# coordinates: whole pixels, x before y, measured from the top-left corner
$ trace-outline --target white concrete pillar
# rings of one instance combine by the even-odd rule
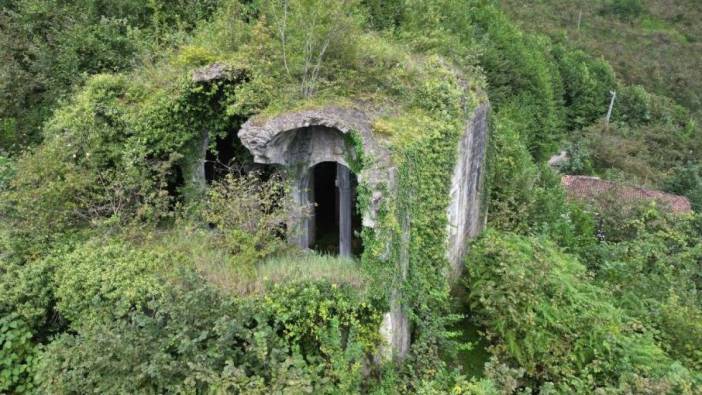
[[[352,231],[352,217],[351,213],[352,207],[352,193],[350,171],[347,167],[341,164],[337,163],[336,182],[338,190],[339,202],[339,256],[346,257],[351,257]]]
[[[313,172],[309,169],[296,169],[289,172],[290,180],[292,187],[292,196],[293,204],[288,225],[288,239],[290,243],[305,249],[310,247],[314,233],[314,210],[312,204],[314,200],[313,179]]]

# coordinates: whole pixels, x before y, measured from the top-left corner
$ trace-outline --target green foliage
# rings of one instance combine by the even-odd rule
[[[682,169],[697,161],[695,152],[700,148],[700,130],[690,118],[688,111],[666,98],[649,93],[640,86],[626,86],[620,88],[614,107],[613,116],[614,123],[607,127],[597,124],[585,128],[574,136],[570,149],[571,161],[563,170],[581,174],[598,174],[609,178],[616,172],[621,181],[631,184],[643,184],[662,189],[674,188],[676,173],[684,178]],[[684,189],[681,183],[679,193],[694,195],[694,187],[690,184],[691,189]]]
[[[2,216],[11,226],[10,231],[18,238],[25,237],[43,244],[50,237],[80,221],[77,212],[86,212],[85,201],[90,194],[92,185],[97,184],[97,176],[77,167],[59,145],[53,147],[43,147],[37,150],[35,158],[44,158],[41,162],[28,155],[18,160],[16,173],[4,192],[0,201]]]
[[[265,181],[260,180],[261,174],[255,173],[239,176],[230,173],[222,180],[214,183],[208,191],[202,214],[204,221],[217,227],[221,247],[230,250],[230,256],[235,257],[230,264],[243,276],[252,274],[255,264],[267,258],[283,249],[285,242],[281,237],[284,232],[284,226],[292,209],[283,179],[277,174]]]
[[[676,168],[672,176],[665,181],[665,189],[670,192],[686,196],[690,200],[693,209],[697,212],[702,212],[702,165],[698,164],[688,164],[687,166]]]
[[[500,115],[494,116],[489,153],[489,170],[487,182],[491,198],[488,203],[489,224],[496,229],[524,234],[541,234],[548,235],[562,247],[573,251],[594,242],[595,229],[592,219],[578,207],[566,203],[564,192],[560,185],[560,176],[546,166],[537,166],[528,151],[519,132],[519,123],[516,119],[521,111],[517,108],[503,107]]]
[[[552,48],[548,41],[541,37],[522,34],[497,8],[476,2],[471,13],[473,25],[483,51],[480,57],[480,63],[484,70],[488,81],[488,93],[491,101],[496,108],[497,118],[503,107],[516,109],[524,115],[519,117],[521,133],[532,155],[538,160],[544,159],[547,155],[555,150],[555,146],[564,136],[562,127],[564,119],[562,104],[563,87],[558,79],[558,69],[552,61]]]
[[[99,75],[90,79],[83,90],[67,105],[58,110],[45,127],[45,143],[19,159],[16,173],[1,204],[7,204],[6,214],[14,226],[13,231],[30,238],[35,243],[44,242],[77,227],[98,223],[110,217],[113,222],[124,223],[135,220],[157,222],[169,215],[168,209],[179,191],[178,174],[187,178],[190,167],[183,158],[191,152],[203,130],[208,131],[212,138],[220,137],[240,122],[237,117],[227,115],[224,108],[234,95],[235,83],[194,84],[183,79],[179,78],[168,82],[167,86],[154,91],[121,75]]]
[[[0,259],[0,274],[3,278],[0,282],[0,315],[17,316],[32,329],[38,332],[50,324],[54,304],[53,287],[53,277],[54,269],[44,261],[40,261],[23,264],[12,263],[8,260]]]
[[[364,360],[364,350],[375,345],[379,315],[373,307],[356,300],[347,290],[322,283],[278,287],[262,298],[234,300],[217,293],[194,276],[184,273],[181,284],[170,287],[160,298],[150,300],[142,311],[134,311],[125,319],[112,319],[105,316],[80,327],[76,334],[65,334],[50,344],[42,354],[37,377],[43,391],[54,393],[97,391],[104,392],[221,391],[239,393],[267,393],[271,391],[331,393],[340,390],[347,393],[360,391],[362,383],[360,371]]]
[[[32,336],[32,332],[24,322],[17,315],[11,314],[0,317],[0,391],[19,394],[32,393],[33,389],[33,384],[31,379],[36,361],[36,352],[35,347],[31,340]]]
[[[362,4],[368,9],[369,21],[370,25],[377,30],[381,30],[397,28],[401,23],[406,0],[362,0]]]
[[[645,10],[642,0],[610,0],[606,6],[604,11],[612,14],[624,20],[630,21],[639,18]]]
[[[349,39],[360,34],[360,21],[357,11],[359,5],[357,0],[346,0],[329,3],[318,0],[279,0],[265,3],[262,10],[270,24],[268,33],[275,38],[273,42],[273,58],[276,62],[277,72],[298,85],[301,96],[306,98],[315,94],[320,84],[329,83],[331,78],[343,68],[345,64],[351,60],[357,43]]]
[[[566,51],[562,47],[557,49],[556,54],[558,65],[564,88],[564,103],[566,110],[566,127],[570,130],[576,130],[592,124],[606,114],[610,96],[609,92],[616,88],[614,73],[609,64],[602,59],[594,59],[581,51]]]
[[[90,1],[80,5],[52,0],[21,0],[0,11],[0,142],[12,158],[0,157],[0,325],[14,348],[0,357],[11,373],[0,389],[21,392],[38,365],[38,384],[45,393],[223,392],[246,393],[510,393],[516,391],[693,393],[692,369],[700,370],[700,282],[699,217],[673,221],[653,213],[625,210],[600,215],[606,243],[596,242],[596,217],[585,208],[566,203],[557,175],[541,163],[567,140],[572,140],[570,171],[581,173],[616,171],[689,195],[696,204],[700,135],[687,110],[640,87],[619,84],[609,64],[572,48],[564,37],[548,38],[519,29],[491,0],[303,1],[215,1]],[[338,103],[384,110],[372,129],[392,152],[400,195],[383,201],[375,229],[363,229],[364,253],[360,264],[286,254],[281,236],[289,207],[281,179],[259,180],[252,174],[215,180],[206,193],[190,184],[204,136],[214,151],[217,139],[230,138],[246,119],[297,109]],[[493,228],[541,238],[491,232],[473,247],[469,262],[469,302],[493,342],[494,359],[484,368],[485,378],[470,378],[450,368],[444,357],[458,347],[445,251],[449,184],[459,136],[486,86],[492,103],[489,219]],[[378,326],[391,289],[402,290],[401,302],[412,323],[412,354],[401,367],[370,364],[379,344]],[[214,62],[225,66],[223,79],[192,83],[192,70]],[[609,90],[616,89],[619,96],[609,130],[593,124],[606,112]],[[234,169],[251,160],[235,140]],[[22,155],[17,148],[37,138],[41,123],[43,143]],[[617,1],[618,12],[635,23],[630,1]],[[555,245],[580,257],[592,274],[574,258],[558,251]],[[371,201],[365,186],[360,185],[361,206]],[[176,216],[186,198],[191,210]],[[361,158],[353,167],[358,172],[368,163]]]
[[[467,284],[471,308],[485,326],[493,342],[492,353],[524,368],[530,382],[539,386],[552,382],[558,391],[585,393],[600,388],[624,391],[627,386],[638,380],[643,380],[663,392],[670,393],[678,391],[692,393],[692,376],[669,358],[640,323],[632,320],[610,302],[612,295],[594,284],[583,266],[575,258],[562,254],[550,243],[514,235],[489,231],[474,245],[466,261],[468,273]]]
[[[613,119],[631,125],[638,125],[652,121],[651,106],[651,95],[640,85],[631,86],[623,87],[618,93],[616,105],[613,109]]]
[[[487,185],[489,185],[491,198],[489,204],[490,221],[493,226],[502,229],[510,229],[516,231],[526,231],[528,227],[528,222],[519,217],[512,216],[513,212],[529,212],[528,207],[533,205],[534,196],[532,193],[535,183],[538,178],[538,169],[529,153],[518,128],[518,123],[512,120],[511,116],[507,115],[511,109],[503,109],[501,117],[493,116],[492,122],[489,158],[490,171],[488,175]]]
[[[430,56],[420,70],[422,77],[415,89],[411,110],[401,115],[380,120],[373,125],[375,132],[389,135],[392,140],[393,155],[398,166],[397,186],[401,193],[383,207],[377,232],[364,234],[364,253],[362,258],[364,265],[377,268],[389,267],[393,274],[390,279],[378,274],[375,282],[379,284],[389,281],[402,290],[402,299],[413,326],[413,343],[411,347],[411,357],[401,378],[402,384],[409,391],[417,391],[421,381],[434,381],[444,365],[440,357],[441,350],[455,349],[454,334],[447,328],[460,317],[450,311],[448,273],[449,267],[443,242],[446,236],[447,219],[445,215],[435,215],[447,208],[450,184],[458,141],[464,129],[464,122],[474,110],[479,98],[464,89],[460,81],[461,76],[439,56]],[[386,249],[388,244],[392,246],[389,256]]]
[[[584,130],[579,138],[586,142],[594,170],[599,173],[604,173],[608,170],[616,170],[623,173],[627,183],[649,185],[661,188],[665,186],[665,182],[674,171],[696,161],[696,153],[700,144],[699,133],[692,124],[685,126],[670,122],[654,122],[631,127],[625,124],[617,124],[606,127],[599,125],[594,125]]]
[[[196,22],[209,16],[219,4],[218,0],[197,1],[189,0],[165,1],[146,1],[124,0],[115,1],[93,0],[76,3],[53,0],[20,0],[4,5],[0,15],[0,74],[0,120],[13,120],[16,129],[11,137],[4,133],[2,139],[9,139],[7,147],[15,151],[25,145],[37,142],[42,137],[39,131],[41,125],[50,115],[58,100],[71,92],[74,84],[80,84],[90,75],[131,69],[140,55],[148,48],[158,49],[182,40],[181,32],[192,31]]]
[[[602,0],[585,2],[578,0],[547,0],[531,3],[531,7],[524,7],[521,0],[498,0],[503,10],[526,31],[541,34],[546,34],[554,40],[585,51],[590,54],[604,57],[612,66],[620,80],[627,84],[644,86],[649,92],[669,97],[689,109],[698,120],[702,103],[700,93],[701,73],[695,53],[699,52],[701,28],[696,22],[702,14],[700,3],[694,0],[671,1],[667,0]]]
[[[13,175],[15,170],[14,167],[14,162],[10,159],[0,154],[0,191],[4,189],[9,182]]]
[[[127,243],[90,241],[71,252],[55,258],[49,258],[52,266],[56,267],[55,280],[55,296],[57,300],[57,310],[62,316],[76,326],[83,322],[89,322],[99,317],[107,317],[117,319],[124,317],[131,311],[145,309],[149,301],[162,297],[169,285],[159,273],[165,270],[165,264],[170,270],[177,271],[179,266],[179,258],[163,251],[137,249]]]
[[[702,365],[702,357],[698,351],[702,345],[698,325],[702,307],[699,291],[702,284],[699,265],[702,260],[702,250],[699,245],[700,229],[696,227],[696,217],[665,214],[652,206],[625,207],[620,204],[612,204],[602,212],[601,231],[609,241],[585,251],[589,267],[595,272],[598,283],[604,288],[611,290],[617,305],[654,330],[655,337],[670,354],[691,369],[699,370]]]
[[[577,175],[583,175],[592,174],[594,171],[590,150],[587,143],[582,141],[577,141],[568,145],[566,151],[568,155],[568,159],[567,162],[561,165],[558,170],[564,174]]]

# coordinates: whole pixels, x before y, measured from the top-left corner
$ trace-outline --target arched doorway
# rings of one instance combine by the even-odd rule
[[[317,164],[310,169],[310,194],[311,200],[314,204],[312,216],[310,238],[310,247],[321,252],[343,256],[358,256],[362,251],[362,245],[360,237],[361,225],[361,218],[356,205],[357,178],[353,172],[342,164],[335,162],[322,162]]]

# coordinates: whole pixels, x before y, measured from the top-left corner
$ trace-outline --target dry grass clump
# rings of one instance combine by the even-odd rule
[[[350,286],[360,292],[366,292],[366,277],[357,263],[353,259],[322,255],[314,252],[292,251],[255,265],[253,272],[241,271],[227,263],[227,259],[204,259],[201,255],[196,261],[198,270],[214,285],[227,292],[245,296],[263,293],[272,286],[278,284],[291,284],[308,282],[325,281],[333,284]],[[224,258],[221,254],[211,250],[207,258]]]
[[[189,229],[176,235],[172,234],[165,240],[171,252],[187,255],[198,272],[213,285],[226,292],[244,296],[261,294],[274,285],[321,281],[326,281],[332,284],[349,286],[361,293],[366,292],[367,277],[358,263],[352,259],[320,254],[312,251],[301,251],[292,247],[268,259],[253,265],[243,264],[226,248],[221,245],[221,241],[210,231],[202,229]]]

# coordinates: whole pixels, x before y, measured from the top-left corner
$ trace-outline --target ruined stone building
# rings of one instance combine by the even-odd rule
[[[413,220],[411,212],[398,226],[379,220],[383,212],[394,210],[390,203],[413,192],[404,190],[398,183],[398,167],[393,155],[392,141],[373,127],[378,119],[386,115],[383,111],[352,104],[322,106],[280,112],[276,115],[256,116],[246,121],[237,132],[238,139],[253,157],[255,163],[275,166],[286,174],[295,208],[288,225],[288,240],[304,249],[308,248],[357,257],[366,246],[365,234],[385,235],[379,258],[396,261],[395,275],[399,282],[408,276],[410,231]],[[436,242],[443,244],[448,265],[446,276],[454,278],[461,272],[467,241],[478,234],[486,221],[482,195],[489,105],[483,95],[471,102],[472,106],[462,123],[462,131],[451,140],[455,156],[450,175],[450,186],[443,192],[448,203],[443,210],[431,214],[446,219],[445,240]],[[402,357],[408,350],[410,339],[408,318],[403,310],[399,289],[391,289],[390,293],[390,310],[385,316],[381,331],[394,355]],[[195,79],[217,78],[217,70],[195,73]],[[390,252],[393,242],[399,251],[391,258]],[[201,144],[203,160],[207,145],[205,141]]]

